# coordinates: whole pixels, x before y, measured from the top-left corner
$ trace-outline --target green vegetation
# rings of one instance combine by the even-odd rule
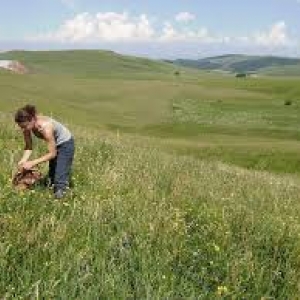
[[[139,76],[149,76],[150,78],[153,73],[157,76],[161,74],[172,74],[176,67],[163,62],[150,60],[145,58],[137,58],[128,56],[120,55],[111,51],[93,50],[75,50],[73,51],[53,51],[49,52],[45,51],[12,51],[5,53],[0,53],[0,59],[6,59],[17,60],[26,66],[30,73],[64,75],[69,74],[76,77],[96,78],[101,77],[109,78],[110,77],[132,77],[139,78]]]
[[[113,68],[115,62],[104,52],[106,68],[111,70],[109,76],[86,71],[64,52],[62,61],[71,68],[59,67],[46,62],[53,53],[46,53],[35,72],[23,75],[0,72],[0,260],[0,298],[7,299],[244,299],[299,299],[300,265],[300,187],[300,128],[298,120],[300,115],[300,90],[297,79],[260,77],[243,80],[181,69],[178,77],[171,64],[156,62],[145,72],[131,70],[125,75],[121,67]],[[21,105],[28,102],[34,103],[43,113],[52,115],[68,124],[75,134],[77,149],[73,175],[74,187],[63,201],[54,201],[51,191],[38,186],[35,190],[21,193],[12,190],[10,179],[23,147],[21,135],[12,122],[12,113]],[[36,58],[34,52],[26,53],[28,67]],[[75,53],[87,61],[92,61],[88,51]],[[135,70],[142,70],[144,62],[136,58],[130,58],[137,63]],[[45,150],[44,145],[37,142],[37,155]],[[156,70],[166,68],[164,73]]]
[[[268,56],[254,56],[240,55],[230,54],[232,55],[227,55],[205,58],[197,60],[193,60],[179,59],[174,61],[174,63],[183,66],[191,67],[203,70],[222,70],[227,72],[236,73],[251,73],[264,74],[276,76],[300,76],[300,59],[296,58],[291,58]]]

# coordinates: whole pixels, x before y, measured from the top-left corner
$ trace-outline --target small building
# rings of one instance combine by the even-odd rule
[[[0,68],[9,69],[10,69],[10,68],[12,61],[10,60],[0,60]]]
[[[24,65],[23,66],[20,62],[13,60],[0,60],[0,68],[8,70],[13,72],[16,73],[22,74],[27,73],[27,70]]]

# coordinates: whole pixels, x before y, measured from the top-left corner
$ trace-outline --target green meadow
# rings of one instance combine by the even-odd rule
[[[0,299],[300,299],[300,124],[300,94],[299,77],[264,76],[241,78],[209,72],[205,73],[163,62],[125,56],[103,51],[23,52],[0,53],[0,59],[18,59],[28,68],[28,73],[22,75],[0,70]],[[27,103],[35,104],[40,112],[52,116],[68,125],[76,138],[76,153],[73,171],[73,187],[63,201],[55,201],[50,190],[38,186],[33,190],[19,193],[11,188],[11,177],[22,154],[23,144],[21,133],[13,122],[13,111]],[[35,145],[35,157],[45,150],[45,145],[37,141]],[[45,164],[41,169],[45,174],[48,168]]]

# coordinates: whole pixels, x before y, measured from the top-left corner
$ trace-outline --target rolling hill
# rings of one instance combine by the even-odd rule
[[[121,55],[112,51],[96,50],[71,50],[67,51],[12,51],[0,53],[0,60],[12,60],[20,62],[28,69],[30,73],[63,75],[68,74],[73,76],[88,77],[97,77],[134,76],[139,76],[143,75],[152,76],[173,74],[178,67],[166,62],[130,56]]]
[[[299,299],[300,291],[300,125],[300,93],[299,78],[287,78],[263,76],[241,80],[214,72],[200,72],[196,69],[182,69],[173,64],[122,56],[111,52],[95,51],[44,52],[12,52],[1,54],[1,59],[21,61],[30,71],[22,75],[0,69],[0,263],[0,299],[289,299]],[[72,176],[72,187],[62,201],[54,201],[51,190],[38,185],[32,191],[20,192],[11,189],[11,176],[23,151],[23,135],[14,122],[13,113],[26,102],[37,105],[38,111],[61,121],[71,129],[76,141],[76,151]],[[34,142],[34,158],[46,152],[44,143]],[[46,173],[48,167],[45,163],[40,170]],[[184,70],[180,77],[173,71]]]
[[[233,54],[211,57],[196,60],[184,59],[178,59],[173,61],[167,60],[156,60],[138,57],[122,55],[112,51],[100,50],[66,50],[62,51],[10,51],[0,53],[0,60],[11,60],[19,62],[31,73],[36,74],[44,74],[69,75],[83,78],[100,77],[113,78],[117,77],[140,78],[154,78],[178,75],[183,69],[185,73],[193,73],[192,69],[207,71],[215,71],[229,73],[254,73],[263,75],[284,76],[300,76],[300,59],[296,58],[279,57],[271,56],[253,56]]]
[[[269,56],[252,56],[231,54],[227,55],[212,57],[210,57],[197,60],[179,59],[172,62],[177,65],[196,68],[198,69],[211,71],[215,70],[233,73],[255,73],[273,75],[300,76],[300,59],[296,58],[292,58]]]

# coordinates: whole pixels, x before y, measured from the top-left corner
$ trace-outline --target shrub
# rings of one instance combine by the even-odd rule
[[[238,78],[246,78],[247,74],[245,73],[237,73],[235,77]]]
[[[292,101],[290,100],[285,100],[284,103],[284,105],[292,105]]]

